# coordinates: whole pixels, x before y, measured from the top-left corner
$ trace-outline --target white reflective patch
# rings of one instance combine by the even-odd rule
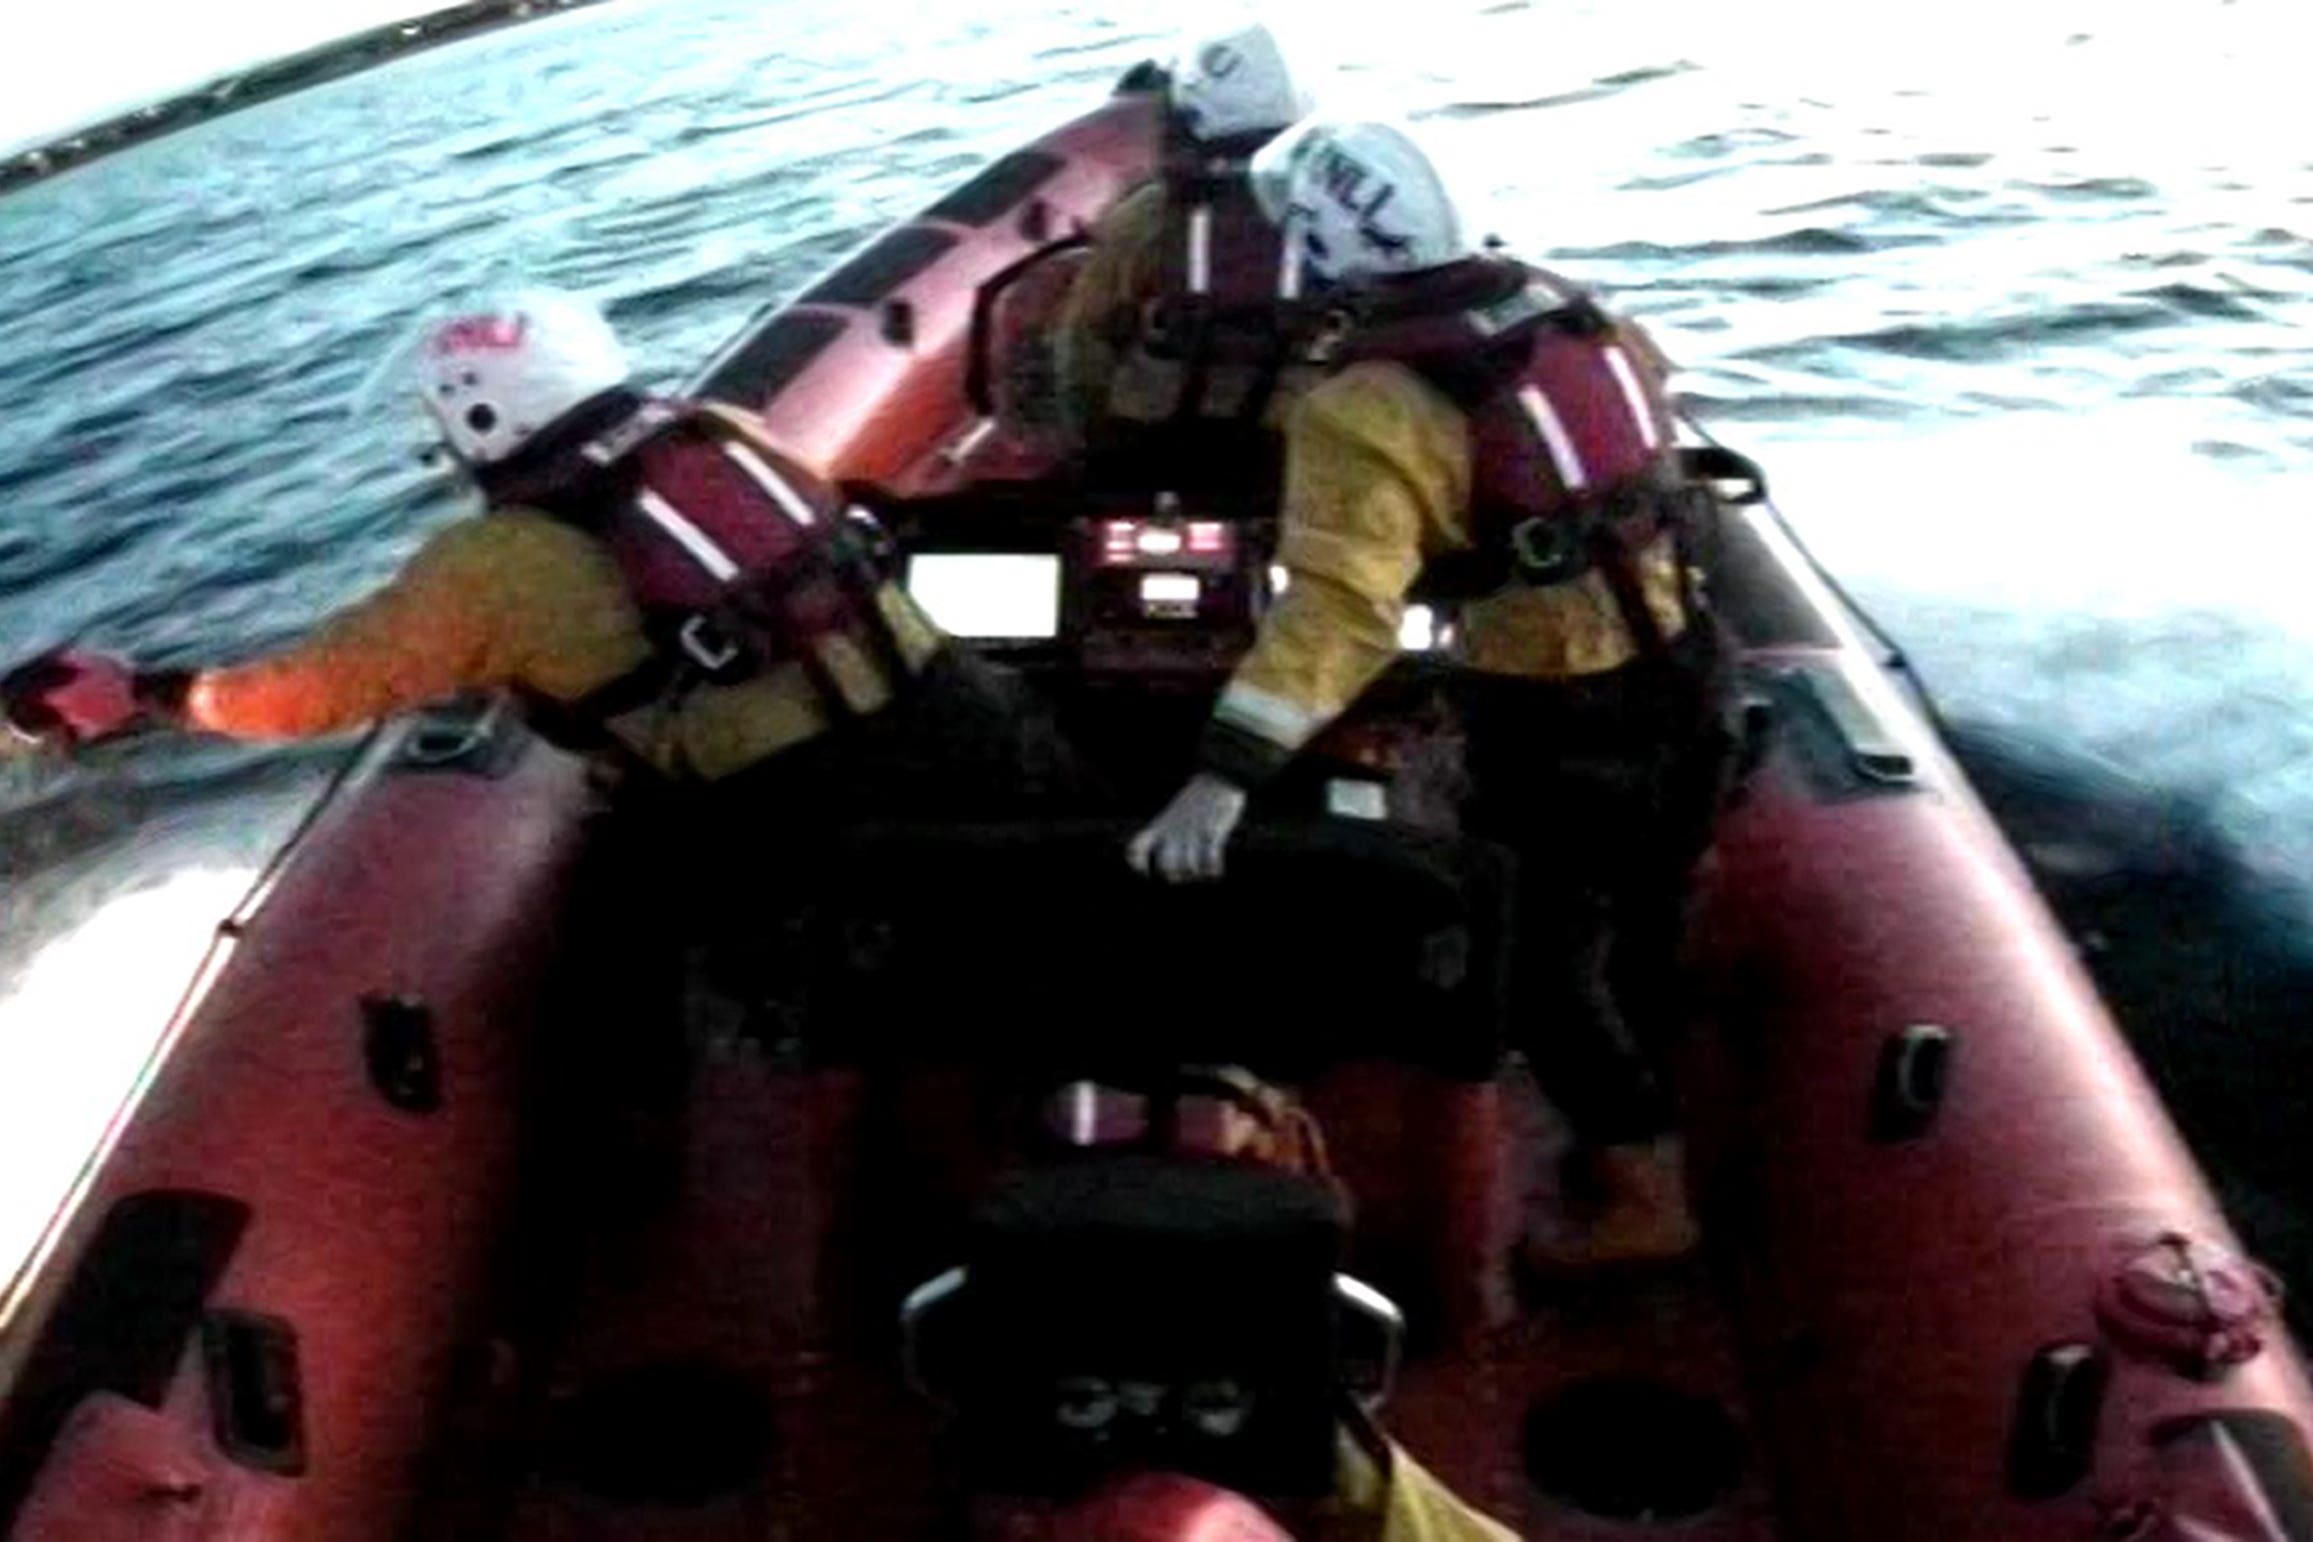
[[[922,553],[908,560],[906,585],[911,595],[942,630],[959,637],[1017,639],[1056,637],[1059,629],[1061,575],[1059,558],[1048,554],[950,554]]]
[[[1399,644],[1402,651],[1425,652],[1437,647],[1437,628],[1435,612],[1426,605],[1408,605],[1402,616],[1399,629]]]
[[[1211,285],[1211,239],[1212,211],[1208,204],[1199,204],[1191,210],[1188,221],[1186,259],[1188,292],[1198,295],[1209,294]]]
[[[607,466],[631,453],[645,440],[672,422],[680,413],[671,403],[655,400],[646,403],[629,417],[583,448],[581,454],[595,464]]]
[[[1533,286],[1527,286],[1510,295],[1467,312],[1467,319],[1482,336],[1493,336],[1517,326],[1537,319],[1556,308],[1546,295]]]
[[[1529,385],[1518,391],[1518,400],[1542,437],[1563,485],[1570,493],[1585,490],[1589,484],[1587,472],[1563,423],[1550,403],[1537,387]]]
[[[1571,292],[1560,285],[1547,275],[1537,271],[1529,271],[1527,287],[1528,292],[1538,296],[1545,308],[1554,309],[1564,306],[1572,297]]]
[[[1297,224],[1289,218],[1282,233],[1276,291],[1279,298],[1289,300],[1298,299],[1302,292],[1302,263],[1300,259],[1300,243]]]
[[[740,568],[707,534],[684,516],[655,491],[646,488],[637,493],[636,504],[642,513],[678,543],[696,564],[718,582],[727,583],[739,576]]]
[[[1604,350],[1606,360],[1646,446],[1651,451],[1661,447],[1660,431],[1637,378],[1633,365],[1620,345],[1610,345]]]
[[[1388,816],[1386,788],[1381,783],[1365,779],[1330,778],[1326,786],[1326,802],[1328,813],[1338,817],[1374,821],[1385,820]]]
[[[1202,585],[1194,575],[1163,573],[1150,573],[1142,576],[1139,585],[1139,597],[1143,614],[1151,618],[1188,619],[1195,617],[1201,601]]]
[[[786,479],[743,442],[721,441],[718,446],[755,481],[757,485],[777,502],[792,521],[804,528],[817,524],[817,514]]]
[[[1067,1106],[1068,1138],[1071,1144],[1088,1148],[1096,1142],[1099,1131],[1099,1086],[1091,1081],[1079,1081],[1069,1085],[1064,1094]]]
[[[964,464],[999,427],[999,419],[988,417],[979,419],[941,453],[941,459],[951,466]]]
[[[1274,694],[1233,682],[1222,692],[1214,716],[1287,750],[1296,750],[1312,736],[1323,720],[1320,715]]]

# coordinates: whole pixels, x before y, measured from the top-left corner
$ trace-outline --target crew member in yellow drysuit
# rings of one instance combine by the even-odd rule
[[[1277,231],[1252,198],[1244,172],[1251,155],[1307,110],[1275,36],[1257,23],[1183,48],[1164,81],[1157,174],[1118,202],[1098,221],[1059,310],[1052,344],[1062,412],[1095,484],[1138,483],[1189,493],[1244,481],[1247,457],[1261,459],[1263,479],[1273,479],[1273,416],[1307,372],[1290,367],[1275,298],[1281,263]]]
[[[514,690],[540,727],[621,773],[562,933],[593,982],[564,1016],[564,1057],[586,1038],[608,1086],[655,1091],[666,1114],[682,1068],[677,1011],[686,944],[727,934],[759,942],[769,895],[808,880],[830,834],[855,818],[987,818],[1033,811],[1066,774],[1057,739],[1005,678],[944,636],[884,573],[870,533],[829,484],[782,454],[744,413],[649,398],[632,388],[626,355],[600,314],[571,296],[537,291],[440,320],[425,331],[411,365],[440,437],[483,495],[487,511],[438,530],[385,586],[280,653],[240,665],[134,673],[117,661],[69,650],[43,656],[0,681],[7,722],[25,736],[79,744],[145,720],[255,740],[322,734],[474,688]]]
[[[666,403],[633,390],[625,354],[597,312],[571,296],[539,291],[433,325],[413,364],[443,440],[484,496],[487,511],[438,530],[387,584],[278,654],[240,665],[139,673],[77,651],[46,656],[10,675],[6,699],[18,727],[79,743],[143,719],[256,740],[323,734],[475,688],[513,688],[549,732],[572,738],[669,788],[728,789],[771,767],[843,759],[844,769],[815,778],[814,799],[878,780],[861,747],[891,750],[919,738],[917,772],[942,762],[914,803],[1005,799],[1020,786],[1020,735],[1002,688],[880,571],[870,532],[827,483],[782,454],[747,415],[721,406]]]
[[[1307,123],[1257,156],[1253,179],[1313,282],[1332,286],[1353,325],[1331,344],[1331,374],[1288,413],[1279,559],[1291,578],[1219,701],[1201,751],[1202,770],[1129,848],[1134,864],[1171,879],[1215,877],[1250,790],[1275,773],[1394,660],[1405,596],[1418,577],[1453,578],[1462,595],[1457,680],[1474,794],[1464,824],[1520,856],[1516,1030],[1547,1094],[1571,1123],[1604,1202],[1585,1236],[1531,1239],[1527,1257],[1544,1269],[1675,1257],[1695,1242],[1670,1109],[1643,1051],[1676,1024],[1675,970],[1685,878],[1708,841],[1729,751],[1723,654],[1684,536],[1699,494],[1681,479],[1657,358],[1635,331],[1546,274],[1475,252],[1433,166],[1406,135],[1383,124]]]

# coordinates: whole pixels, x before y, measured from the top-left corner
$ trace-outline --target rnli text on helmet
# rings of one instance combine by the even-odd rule
[[[1397,187],[1366,164],[1331,143],[1318,149],[1315,171],[1317,183],[1330,198],[1357,221],[1359,237],[1377,251],[1394,256],[1410,247],[1410,237],[1389,231],[1378,224],[1376,217],[1397,195]]]

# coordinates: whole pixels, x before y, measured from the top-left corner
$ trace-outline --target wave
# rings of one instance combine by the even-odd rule
[[[1787,392],[1765,391],[1751,395],[1718,394],[1707,390],[1685,390],[1680,393],[1681,402],[1702,421],[1787,422],[1854,420],[1903,421],[1919,416],[1918,403],[1897,397],[1819,392]]]
[[[1911,218],[1943,226],[1986,227],[2040,223],[2041,217],[2023,203],[1993,204],[1994,193],[1984,189],[1939,186],[1913,189],[1870,187],[1793,204],[1773,206],[1760,211],[1762,215],[1780,218],[1849,208],[1875,220]]]
[[[922,93],[920,84],[902,79],[881,83],[854,81],[784,98],[776,106],[765,109],[715,116],[683,124],[666,140],[669,146],[678,147],[791,122],[829,112],[867,107]]]
[[[1552,256],[1584,260],[1687,263],[1697,258],[1754,255],[1842,256],[1864,254],[1894,246],[1929,244],[1933,238],[1889,233],[1863,233],[1812,225],[1749,239],[1718,239],[1676,244],[1647,241],[1627,241],[1598,246],[1554,249]]]
[[[1748,150],[1772,148],[1792,143],[1801,137],[1791,132],[1763,125],[1749,125],[1744,127],[1695,135],[1663,149],[1660,154],[1673,159],[1711,159],[1732,156]]]
[[[2313,384],[2289,374],[2265,374],[2243,381],[2233,386],[2228,394],[2247,404],[2267,410],[2300,417],[2313,416]]]
[[[2071,202],[2090,201],[2135,201],[2157,197],[2160,191],[2153,183],[2138,177],[2095,177],[2065,181],[2025,181],[2018,186],[2054,200]]]
[[[78,539],[68,542],[51,539],[26,549],[23,555],[32,559],[0,572],[0,600],[35,593],[63,580],[98,567],[142,545],[151,522],[147,519],[110,518],[84,525]]]
[[[1940,362],[1985,362],[2046,346],[2051,341],[2077,342],[2124,335],[2164,325],[2170,314],[2165,305],[2086,301],[1980,319],[1925,323],[1906,323],[1831,335],[1820,340],[1824,345]]]
[[[1588,86],[1530,97],[1462,101],[1443,104],[1420,111],[1414,115],[1417,120],[1438,119],[1457,121],[1480,119],[1492,116],[1553,109],[1607,99],[1620,91],[1619,87],[1592,84]]]
[[[40,872],[139,841],[157,819],[243,812],[251,799],[302,795],[319,787],[322,775],[342,764],[355,740],[350,736],[263,747],[215,741],[194,745],[163,735],[120,741],[66,760],[38,752],[0,758],[0,879],[12,885]]]
[[[1684,59],[1665,64],[1644,66],[1597,77],[1582,87],[1524,98],[1474,99],[1443,104],[1415,115],[1453,120],[1471,119],[1500,114],[1550,109],[1607,99],[1638,86],[1696,71],[1701,66]]]
[[[2132,297],[2159,303],[2181,314],[2208,319],[2258,321],[2271,319],[2253,295],[2237,290],[2212,288],[2179,281],[2149,289],[2131,291]]]
[[[489,132],[466,143],[449,147],[440,152],[444,161],[453,166],[498,159],[511,152],[528,151],[533,147],[537,136],[526,128]]]
[[[2313,1122],[2313,1039],[2303,1032],[2303,1003],[2313,999],[2313,940],[2296,897],[2277,888],[2237,838],[2224,834],[2206,798],[2159,789],[2109,763],[2016,731],[1961,723],[1952,744],[1968,775],[2031,868],[2139,1057],[2216,1183],[2229,1216],[2254,1251],[2290,1279],[2300,1333],[2312,1326],[2301,1305],[2313,1281],[2313,1212],[2306,1204],[2301,1136]]]
[[[2204,438],[2192,441],[2190,448],[2193,454],[2212,460],[2232,462],[2273,462],[2276,458],[2271,448],[2224,439]]]
[[[705,302],[759,298],[764,291],[764,267],[759,261],[747,260],[696,273],[656,281],[622,292],[605,307],[615,323],[621,326],[648,323],[685,314]]]

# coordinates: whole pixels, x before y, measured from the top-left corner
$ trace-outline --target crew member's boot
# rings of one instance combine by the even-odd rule
[[[1701,1241],[1689,1201],[1681,1142],[1667,1136],[1652,1142],[1599,1148],[1589,1155],[1590,1174],[1600,1196],[1586,1219],[1564,1237],[1531,1236],[1525,1246],[1525,1263],[1537,1275],[1566,1274],[1594,1269],[1667,1262],[1691,1254]]]

